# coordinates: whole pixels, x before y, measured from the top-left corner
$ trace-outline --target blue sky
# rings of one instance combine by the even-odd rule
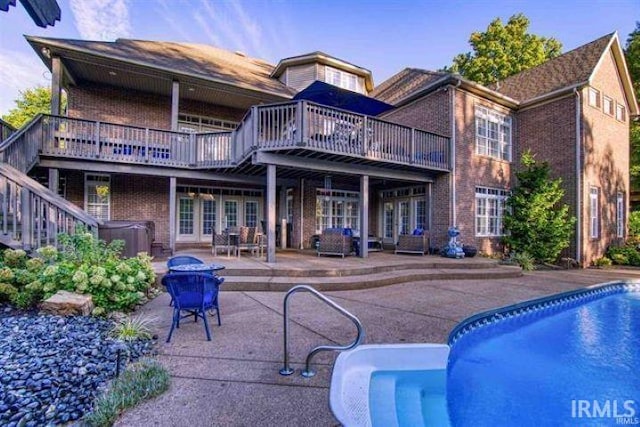
[[[559,39],[566,51],[613,31],[618,31],[623,43],[640,18],[640,0],[580,1],[547,0],[531,1],[406,1],[398,0],[376,1],[344,1],[186,0],[58,0],[63,18],[53,28],[41,29],[33,24],[19,2],[8,13],[0,12],[0,114],[4,114],[12,107],[19,90],[39,84],[48,85],[50,75],[23,38],[22,34],[112,41],[119,37],[205,43],[263,58],[275,64],[279,59],[317,50],[321,50],[371,70],[377,85],[406,66],[435,69],[448,65],[455,54],[469,50],[468,39],[471,32],[484,30],[492,19],[499,17],[505,21],[513,14],[523,12],[531,21],[530,32]]]

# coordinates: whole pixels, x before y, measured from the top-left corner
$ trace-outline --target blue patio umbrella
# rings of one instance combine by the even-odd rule
[[[315,81],[296,95],[293,100],[307,100],[324,105],[338,108],[365,115],[376,116],[395,107],[373,98],[351,91],[320,81]]]

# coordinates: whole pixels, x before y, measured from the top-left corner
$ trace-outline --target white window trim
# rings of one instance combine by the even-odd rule
[[[475,151],[476,155],[485,156],[504,161],[511,162],[512,160],[513,143],[512,122],[511,117],[498,111],[482,105],[475,105]],[[497,127],[497,139],[489,139],[489,123],[494,123]],[[486,125],[485,135],[480,134],[480,121],[484,120]],[[480,137],[486,139],[485,150],[481,149],[479,142]],[[497,144],[497,156],[490,153],[492,144]],[[502,131],[503,127],[508,128],[506,135],[508,135],[508,141],[505,141]]]
[[[616,223],[617,237],[621,238],[625,238],[625,213],[624,194],[618,191],[616,202]]]
[[[342,215],[342,220],[343,224],[346,224],[348,216],[347,214],[346,203],[353,202],[358,203],[358,208],[356,212],[356,220],[359,228],[354,228],[354,230],[359,230],[360,220],[361,222],[360,211],[360,193],[355,191],[351,191],[335,189],[330,190],[321,188],[316,188],[316,203],[326,201],[333,203],[333,202],[340,201],[344,203],[344,207]],[[322,211],[320,215],[316,214],[315,219],[315,223],[316,233],[322,233],[323,231],[321,224]],[[328,212],[327,228],[333,228],[338,226],[334,221],[333,211]]]
[[[600,238],[600,209],[599,202],[600,188],[593,186],[590,187],[589,196],[590,203],[589,206],[589,232],[590,238],[595,239]]]
[[[107,200],[106,204],[107,208],[107,221],[111,220],[111,197],[112,189],[111,178],[110,174],[98,173],[84,173],[84,210],[89,214],[88,188],[91,185],[102,185],[106,182],[109,188],[109,193],[107,196]],[[109,179],[106,181],[100,181],[87,179],[90,177],[105,177]]]
[[[363,93],[362,87],[359,76],[355,74],[344,71],[331,66],[325,65],[325,82],[344,89],[359,93]],[[333,73],[339,74],[340,84],[336,85],[328,76]],[[350,79],[355,79],[355,84],[352,89],[349,84]]]
[[[590,87],[589,89],[588,96],[588,104],[592,107],[598,109],[600,109],[602,104],[601,97],[601,92],[598,90],[594,88]],[[595,95],[595,105],[592,101],[592,95]]]
[[[603,95],[603,103],[602,101],[603,108],[603,112],[608,115],[610,116],[614,116],[616,112],[616,105],[615,101],[611,98],[605,95]],[[607,100],[608,101],[611,108],[610,111],[607,111],[606,104]]]
[[[616,120],[623,122],[627,121],[626,120],[626,110],[625,106],[619,103],[616,103],[615,108],[615,114]],[[622,113],[620,116],[618,113],[620,110]]]
[[[474,228],[476,237],[499,237],[505,235],[503,221],[506,208],[506,203],[509,193],[508,191],[503,189],[480,186],[475,186],[474,213]],[[478,201],[480,198],[487,200],[492,199],[498,201],[497,224],[497,233],[490,233],[488,225],[488,220],[492,217],[489,217],[487,208],[484,216],[487,222],[487,232],[481,232],[478,228]],[[489,194],[489,192],[493,192],[498,194]]]

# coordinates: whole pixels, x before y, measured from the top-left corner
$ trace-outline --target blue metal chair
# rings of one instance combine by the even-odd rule
[[[207,340],[210,342],[211,338],[207,318],[207,311],[215,310],[217,315],[218,326],[221,326],[221,321],[218,300],[219,287],[225,280],[210,274],[202,273],[169,273],[163,277],[162,282],[168,289],[174,302],[173,309],[173,317],[172,324],[166,343],[170,342],[173,331],[180,326],[180,320],[187,317],[194,316],[195,323],[199,317],[203,319]]]
[[[203,261],[193,256],[187,255],[180,255],[169,258],[167,262],[167,267],[171,273],[171,268],[176,266],[190,264],[204,264]],[[174,301],[172,295],[171,300],[169,305],[172,306]],[[168,287],[167,290],[169,292]]]

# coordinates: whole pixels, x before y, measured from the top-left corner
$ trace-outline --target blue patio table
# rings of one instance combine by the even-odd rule
[[[215,271],[219,271],[225,269],[225,266],[217,264],[209,264],[203,263],[205,264],[186,264],[170,267],[170,272],[194,272],[207,273],[214,274]]]

